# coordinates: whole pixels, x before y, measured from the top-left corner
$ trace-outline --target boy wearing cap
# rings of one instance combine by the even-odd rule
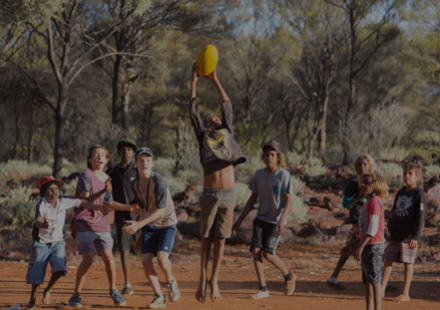
[[[121,229],[128,234],[134,234],[137,230],[142,229],[140,237],[142,248],[142,261],[145,273],[153,289],[155,296],[152,302],[148,304],[147,308],[152,309],[166,308],[166,300],[162,292],[160,283],[154,267],[153,258],[157,255],[157,262],[165,275],[166,281],[166,285],[168,289],[170,302],[176,301],[180,298],[180,294],[176,280],[172,274],[172,268],[169,256],[173,246],[174,237],[176,232],[177,219],[174,205],[168,185],[163,177],[157,173],[152,171],[154,164],[154,153],[148,148],[142,147],[135,154],[135,164],[138,170],[139,176],[133,181],[132,185],[136,198],[135,202],[139,203],[140,211],[140,217],[139,221],[126,221],[132,224]]]
[[[133,160],[137,147],[136,143],[129,139],[125,138],[118,141],[117,145],[117,149],[121,162],[110,166],[106,172],[111,179],[113,196],[114,201],[127,205],[132,201],[135,197],[131,184],[137,176],[137,170]],[[117,235],[117,241],[118,249],[121,255],[121,262],[124,275],[125,286],[121,293],[122,296],[126,298],[133,294],[134,291],[129,280],[129,265],[130,243],[133,243],[133,236],[122,233],[122,227],[127,226],[127,220],[132,220],[136,218],[130,211],[124,211],[116,210],[115,213],[114,219]]]
[[[39,187],[41,199],[37,200],[35,207],[35,219],[32,234],[33,239],[32,246],[32,250],[26,277],[27,284],[32,284],[31,298],[26,309],[30,310],[34,309],[39,288],[44,281],[47,265],[50,261],[52,275],[47,287],[43,292],[43,304],[50,304],[50,292],[53,286],[61,277],[66,275],[65,245],[66,227],[65,221],[66,217],[66,210],[81,205],[90,210],[102,210],[105,206],[90,204],[100,196],[111,189],[111,183],[107,182],[105,188],[100,192],[85,199],[60,196],[59,189],[64,186],[64,182],[51,176],[47,176],[40,179]]]
[[[277,141],[273,140],[263,146],[263,150],[262,159],[267,167],[255,172],[249,186],[252,192],[251,196],[239,218],[232,228],[234,235],[246,216],[253,209],[258,197],[259,203],[257,215],[253,223],[253,232],[250,249],[253,254],[253,258],[255,267],[259,281],[260,287],[256,294],[251,295],[251,298],[258,299],[269,297],[269,292],[267,288],[264,274],[263,257],[270,262],[283,273],[285,281],[285,295],[291,295],[295,289],[295,276],[285,266],[278,255],[276,255],[276,249],[280,237],[284,232],[284,227],[287,222],[287,218],[291,205],[291,201],[293,192],[290,173],[282,167],[286,166],[280,145]]]
[[[234,137],[233,124],[233,110],[229,98],[222,87],[216,75],[216,71],[206,77],[216,88],[222,100],[221,111],[221,117],[212,113],[203,121],[198,110],[199,98],[196,98],[196,86],[198,77],[194,63],[192,74],[190,106],[190,118],[199,146],[199,154],[204,173],[203,192],[198,203],[201,209],[200,220],[201,227],[200,231],[202,239],[201,250],[201,271],[198,288],[196,294],[196,299],[201,302],[205,302],[207,283],[211,288],[211,301],[216,302],[222,300],[218,285],[218,276],[225,246],[225,240],[230,237],[233,220],[233,212],[236,205],[235,182],[234,167],[247,161]],[[208,264],[211,254],[211,246],[214,245],[213,254],[213,265],[211,277],[208,282],[207,272]]]

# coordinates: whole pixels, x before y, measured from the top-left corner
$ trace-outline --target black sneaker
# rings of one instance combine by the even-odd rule
[[[326,284],[332,288],[339,290],[346,290],[346,287],[342,285],[338,282],[337,284],[331,282],[327,280]]]

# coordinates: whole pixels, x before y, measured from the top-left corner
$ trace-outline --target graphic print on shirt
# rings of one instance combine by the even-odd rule
[[[406,195],[403,195],[399,196],[396,204],[396,208],[394,212],[395,215],[400,217],[408,215],[409,213],[408,209],[410,208],[413,202],[413,201],[412,197],[404,196]]]
[[[230,143],[230,137],[229,133],[227,129],[215,130],[206,129],[205,131],[204,142],[206,146],[208,151],[205,155],[205,163],[216,159],[227,160],[225,161],[231,160]]]

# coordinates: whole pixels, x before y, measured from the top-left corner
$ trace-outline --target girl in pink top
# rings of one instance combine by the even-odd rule
[[[380,176],[372,174],[363,174],[359,180],[361,193],[368,199],[361,209],[359,217],[360,243],[352,255],[357,259],[361,259],[362,273],[362,277],[365,288],[367,309],[380,310],[382,297],[381,281],[382,277],[382,261],[385,250],[384,225],[384,208],[382,203],[382,199],[388,196],[388,187],[384,178]]]

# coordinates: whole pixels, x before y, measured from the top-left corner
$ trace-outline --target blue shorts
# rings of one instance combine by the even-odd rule
[[[165,227],[158,227],[148,224],[142,228],[141,238],[142,242],[142,247],[141,254],[150,253],[154,253],[156,257],[159,250],[160,251],[170,253],[173,247],[174,239],[177,229],[176,225],[169,226]]]
[[[65,246],[65,240],[49,243],[41,243],[34,240],[32,243],[32,250],[30,258],[29,265],[26,276],[26,280],[27,284],[33,284],[40,285],[44,283],[44,280],[48,263],[49,261],[52,269],[51,272],[52,274],[56,272],[63,271],[63,276],[65,276],[67,272],[66,269]]]
[[[364,284],[369,283],[374,284],[381,283],[382,279],[382,263],[386,247],[385,242],[382,243],[368,244],[365,245],[361,257],[362,276],[362,280]]]

